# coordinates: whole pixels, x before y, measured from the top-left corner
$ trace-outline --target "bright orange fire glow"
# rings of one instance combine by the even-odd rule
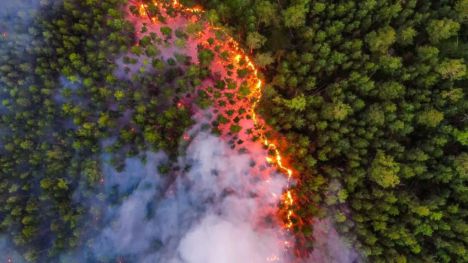
[[[238,42],[227,34],[228,38],[227,41],[230,45],[234,54],[234,62],[239,65],[242,61],[253,73],[252,82],[252,91],[250,95],[253,102],[250,112],[255,127],[258,131],[261,140],[264,145],[272,155],[272,157],[266,157],[266,162],[276,165],[279,170],[287,176],[288,182],[288,189],[282,196],[281,201],[286,212],[287,210],[285,227],[290,230],[294,225],[293,219],[294,215],[293,207],[295,202],[292,191],[290,188],[294,178],[293,170],[285,165],[282,159],[282,156],[276,144],[269,141],[266,135],[262,130],[263,125],[257,115],[256,111],[262,96],[263,86],[263,81],[259,78],[258,70],[253,62],[247,54],[243,51]],[[191,8],[183,6],[178,0],[172,0],[171,4],[173,8],[196,15],[204,11],[201,7],[193,7]],[[139,8],[140,15],[149,15],[147,11],[147,4],[141,4]],[[280,259],[276,256],[272,256],[267,259],[269,261],[277,261]],[[213,29],[225,32],[223,28],[212,25]],[[154,5],[162,5],[155,1]],[[154,22],[155,18],[149,18]]]
[[[139,14],[142,16],[146,15],[146,11],[147,5],[143,4],[140,4],[139,9]]]

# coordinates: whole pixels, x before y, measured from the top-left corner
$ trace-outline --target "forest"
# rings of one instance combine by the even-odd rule
[[[279,147],[298,176],[292,189],[295,197],[294,229],[301,250],[314,250],[313,229],[313,218],[332,217],[339,233],[360,253],[363,262],[468,262],[468,134],[467,64],[468,54],[468,0],[364,0],[360,1],[344,0],[187,0],[179,2],[187,6],[201,6],[206,10],[205,17],[212,24],[222,26],[242,45],[258,66],[266,87],[257,112],[282,140]],[[81,200],[94,200],[102,187],[100,156],[104,153],[113,153],[112,163],[118,171],[123,169],[125,159],[146,151],[164,150],[173,159],[177,158],[183,132],[193,124],[190,110],[178,104],[182,97],[193,90],[207,74],[202,64],[211,62],[210,51],[199,51],[200,68],[183,60],[162,61],[157,59],[158,50],[149,44],[156,39],[137,40],[134,26],[124,16],[128,0],[44,0],[37,6],[6,15],[0,12],[0,194],[0,233],[8,235],[28,262],[53,262],[64,251],[77,248],[101,226],[86,219],[93,212],[76,199],[77,189]],[[114,73],[123,67],[116,62],[122,53],[133,54],[120,59],[124,65],[139,64],[135,56],[144,55],[153,58],[151,65],[159,74],[148,75],[141,71],[122,79]],[[209,107],[211,103],[206,94],[198,93],[197,102],[200,107]],[[182,46],[185,32],[173,32],[180,38]],[[202,30],[194,26],[188,34]],[[173,35],[167,27],[162,34]],[[162,173],[171,168],[160,166]],[[240,127],[231,126],[233,134]],[[134,5],[130,12],[138,12]]]
[[[227,24],[252,52],[263,71],[268,84],[261,106],[261,113],[274,128],[295,144],[285,147],[302,177],[297,192],[301,200],[320,204],[329,211],[318,211],[306,203],[300,206],[300,215],[304,217],[332,213],[340,229],[370,262],[463,262],[468,260],[467,187],[467,119],[466,78],[468,1],[376,1],[320,1],[306,0],[284,1],[214,1],[202,1],[203,5],[215,10],[220,23]]]

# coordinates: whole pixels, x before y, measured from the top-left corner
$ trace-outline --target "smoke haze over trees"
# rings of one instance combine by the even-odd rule
[[[252,72],[230,62],[226,53],[221,52],[222,33],[210,31],[201,23],[164,24],[172,18],[151,4],[145,13],[159,19],[156,27],[141,19],[137,0],[0,0],[0,232],[0,262],[22,262],[238,262],[291,261],[296,248],[307,262],[468,262],[468,232],[467,73],[468,1],[307,0],[179,1],[186,6],[202,5],[206,11],[202,19],[227,30],[255,60],[266,86],[257,112],[272,129],[267,136],[278,137],[279,148],[299,176],[291,186],[273,166],[259,161],[272,154],[246,138],[255,137],[248,108],[251,92],[245,82]],[[295,196],[293,228],[287,232],[274,222],[281,194],[289,184]],[[259,175],[262,168],[269,172],[270,181]],[[209,46],[198,46],[197,37],[201,37]],[[214,63],[222,68],[219,72],[212,71]]]

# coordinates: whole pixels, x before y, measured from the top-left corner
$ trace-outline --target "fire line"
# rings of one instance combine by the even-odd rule
[[[246,55],[240,47],[239,43],[227,34],[228,39],[227,42],[231,44],[235,54],[234,59],[236,63],[239,63],[243,58],[247,66],[253,73],[253,82],[256,83],[253,87],[252,94],[253,103],[250,112],[254,125],[259,132],[261,141],[268,150],[273,153],[273,158],[266,157],[266,162],[276,165],[281,172],[287,176],[287,189],[282,198],[282,203],[285,208],[286,214],[286,221],[285,226],[289,231],[294,225],[293,219],[294,215],[293,205],[294,207],[294,200],[291,188],[294,179],[293,170],[289,168],[283,163],[282,156],[276,144],[269,141],[266,135],[261,129],[262,125],[259,120],[256,111],[262,96],[263,87],[263,83],[258,74],[258,70],[248,55]],[[172,0],[171,3],[172,7],[181,11],[188,12],[194,14],[201,14],[204,10],[200,7],[195,7],[191,8],[183,6],[178,0]],[[140,14],[145,15],[154,23],[157,20],[149,14],[146,4],[140,4],[139,8]],[[211,28],[225,32],[224,28],[217,27],[211,24]],[[155,1],[154,1],[154,5],[164,5]]]

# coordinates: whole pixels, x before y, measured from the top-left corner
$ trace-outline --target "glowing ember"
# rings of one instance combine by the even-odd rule
[[[293,171],[282,163],[282,157],[277,145],[268,140],[264,132],[263,131],[261,122],[257,116],[256,111],[257,107],[262,96],[263,86],[263,81],[259,78],[257,69],[250,57],[246,55],[240,47],[239,43],[229,36],[227,41],[235,54],[234,61],[237,64],[244,62],[248,68],[253,72],[252,83],[256,83],[252,88],[251,96],[253,103],[250,111],[254,124],[260,135],[261,140],[268,150],[273,153],[273,158],[267,156],[265,160],[269,163],[276,164],[279,170],[283,173],[287,175],[288,183],[288,188],[290,188],[293,178]],[[294,212],[292,208],[294,204],[294,199],[291,190],[287,190],[282,199],[282,202],[287,212],[286,215],[286,222],[285,227],[289,229],[293,227],[293,220]],[[199,7],[194,7],[190,8],[182,6],[177,0],[172,0],[172,7],[177,9],[195,14],[202,12],[204,10]],[[149,16],[146,9],[148,5],[142,4],[140,6],[140,14],[147,14]],[[215,29],[224,32],[222,28],[211,26]],[[155,6],[159,4],[154,1]]]
[[[8,257],[7,262],[8,263],[12,263],[13,261],[11,257]]]
[[[286,221],[284,226],[290,230],[294,225],[293,219],[295,216],[293,208],[295,202],[292,191],[290,188],[293,181],[293,170],[289,168],[283,163],[282,156],[276,144],[268,140],[264,130],[265,126],[264,121],[259,118],[256,113],[257,107],[262,96],[263,88],[263,83],[258,74],[258,70],[253,62],[247,54],[243,51],[238,42],[228,35],[223,28],[217,27],[211,24],[211,29],[226,33],[226,43],[233,55],[231,58],[234,64],[240,67],[245,67],[253,74],[249,81],[250,89],[250,93],[248,97],[251,103],[248,111],[253,121],[254,127],[262,143],[271,155],[265,158],[268,163],[276,165],[279,171],[286,175],[288,180],[288,189],[281,198],[282,207]],[[180,4],[178,0],[172,0],[171,4],[173,8],[193,14],[198,14],[204,11],[199,7],[188,8]],[[150,16],[147,9],[149,5],[143,4],[139,4],[139,12],[142,16],[146,16],[156,24],[156,19]],[[271,256],[266,261],[277,261],[280,259],[276,256]],[[184,134],[183,139],[187,141],[191,138]],[[156,5],[162,6],[166,3],[153,2]],[[184,106],[180,102],[176,104],[179,109]],[[206,46],[211,46],[207,42]],[[288,246],[290,244],[284,244]]]
[[[146,15],[146,11],[147,5],[141,4],[139,7],[139,14],[142,16]]]

